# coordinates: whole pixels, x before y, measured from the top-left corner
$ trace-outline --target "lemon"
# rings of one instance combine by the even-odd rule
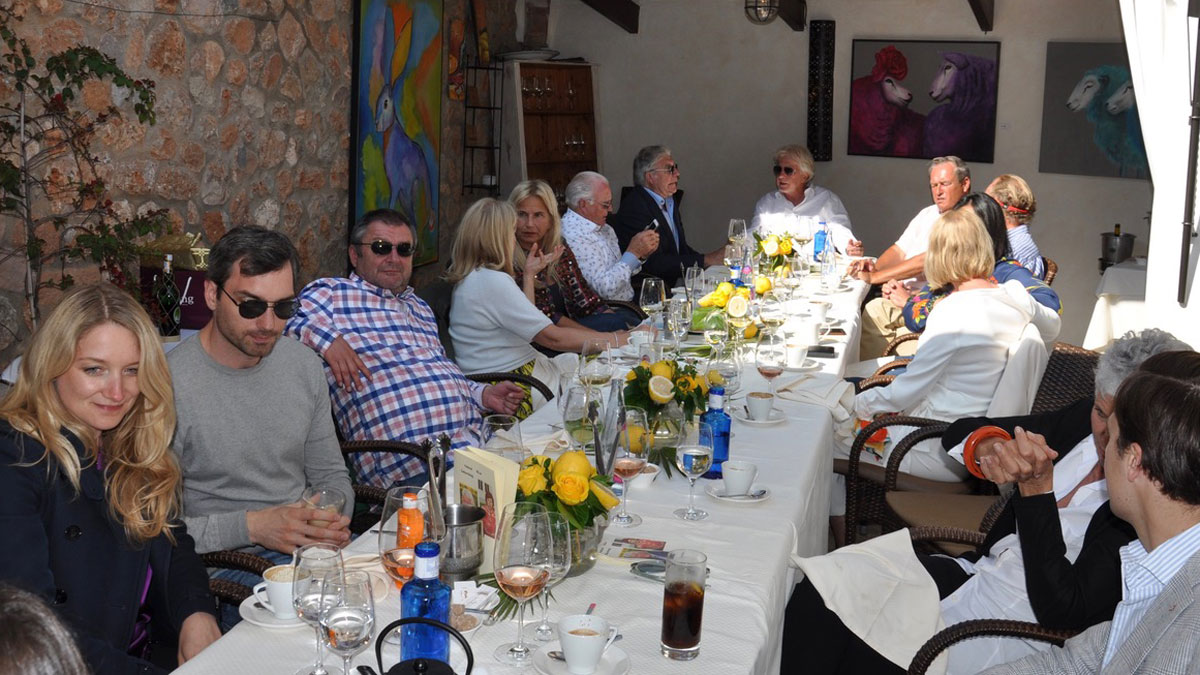
[[[712,307],[715,303],[716,297],[716,293],[714,292],[705,295],[699,299],[698,304],[701,307]]]
[[[759,295],[764,294],[773,289],[773,284],[770,278],[762,275],[755,278],[754,286],[755,292]]]
[[[757,324],[751,323],[746,327],[744,335],[745,339],[752,339],[757,336],[759,330]]]
[[[591,492],[595,495],[603,508],[610,509],[617,505],[620,501],[615,495],[610,488],[593,480],[590,483]]]
[[[661,360],[649,367],[650,372],[652,376],[662,376],[668,379],[674,378],[674,364],[665,360]]]
[[[727,296],[733,293],[734,289],[733,283],[726,281],[724,282],[720,282],[715,290],[716,293],[723,294]]]
[[[630,370],[627,374],[625,378],[625,382],[630,382],[635,380],[637,376],[636,371]]]
[[[744,298],[748,300],[750,295],[750,288],[747,286],[742,286],[737,289],[736,294],[738,296]]]
[[[666,377],[659,375],[655,375],[649,380],[648,387],[649,394],[654,403],[663,404],[673,400],[674,388],[671,380]]]
[[[645,453],[647,441],[652,441],[652,437],[647,436],[647,430],[640,425],[627,425],[626,429],[628,438],[629,448],[629,452],[636,455],[640,455]]]
[[[707,379],[709,384],[715,386],[722,386],[725,384],[725,380],[721,373],[715,369],[710,369],[707,374]]]
[[[765,255],[770,256],[774,256],[779,254],[780,242],[777,235],[770,235],[762,241],[762,250]]]
[[[561,475],[565,473],[575,473],[588,478],[596,474],[596,470],[591,464],[587,457],[586,453],[582,451],[570,451],[564,453],[554,462],[551,470],[553,479],[557,479]]]
[[[718,295],[714,300],[714,305],[719,308],[724,308],[729,300],[729,296],[725,295]]]
[[[735,318],[745,317],[749,308],[749,304],[748,300],[740,295],[736,295],[731,297],[726,306],[726,311],[729,316]]]

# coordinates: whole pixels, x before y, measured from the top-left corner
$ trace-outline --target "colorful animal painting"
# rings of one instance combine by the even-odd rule
[[[395,208],[411,217],[417,232],[417,254],[414,265],[437,261],[440,137],[442,78],[442,0],[360,0],[358,7],[357,67],[354,80],[354,155],[353,215],[355,219],[373,208]]]
[[[992,162],[994,153],[999,42],[903,41],[853,40],[850,118],[848,144],[848,154],[894,157],[927,158],[944,155],[957,155],[968,161]]]
[[[1043,105],[1040,170],[1046,172],[1141,179],[1150,177],[1134,86],[1131,80],[1124,43],[1078,43],[1050,42],[1047,47],[1047,63]]]

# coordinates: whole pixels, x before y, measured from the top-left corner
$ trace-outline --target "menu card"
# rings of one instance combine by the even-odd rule
[[[485,510],[482,526],[484,536],[483,545],[483,560],[479,572],[484,574],[492,572],[492,558],[499,518],[506,506],[515,500],[520,467],[518,463],[486,450],[467,446],[455,451],[455,483],[458,493],[458,504],[478,506]]]

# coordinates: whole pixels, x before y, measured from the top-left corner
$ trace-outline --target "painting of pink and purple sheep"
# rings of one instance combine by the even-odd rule
[[[1040,161],[1039,170],[1043,172],[1130,178],[1148,178],[1148,166],[1136,100],[1124,43],[1081,43],[1049,42],[1047,51]]]
[[[994,157],[999,51],[999,42],[979,42],[854,40],[848,144],[848,154],[896,157],[925,158],[955,155],[972,162],[992,162]]]

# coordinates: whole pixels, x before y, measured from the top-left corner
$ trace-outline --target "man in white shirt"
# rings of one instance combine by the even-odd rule
[[[830,190],[812,184],[814,164],[810,151],[804,145],[784,145],[775,152],[773,169],[777,190],[763,196],[756,204],[751,230],[765,236],[769,234],[801,234],[811,237],[823,221],[830,229],[836,250],[851,256],[863,256],[862,242],[854,237],[849,216],[840,198]]]
[[[860,354],[867,359],[880,356],[891,340],[905,332],[902,309],[888,299],[896,291],[907,290],[910,294],[920,289],[925,283],[923,271],[929,236],[934,224],[942,214],[951,209],[971,189],[970,170],[964,162],[956,156],[934,157],[929,166],[930,188],[933,204],[921,210],[914,216],[898,240],[874,261],[863,259],[852,263],[850,271],[860,279],[874,285],[880,284],[883,297],[872,300],[864,307]]]
[[[562,218],[562,234],[573,253],[585,278],[595,291],[608,300],[634,301],[634,293],[630,279],[641,269],[643,260],[658,248],[659,234],[654,230],[645,230],[633,236],[625,252],[621,252],[615,231],[606,222],[608,213],[612,211],[612,191],[608,180],[600,173],[585,171],[576,175],[566,187],[565,194],[569,209]]]
[[[1200,632],[1200,534],[1200,443],[1200,353],[1179,351],[1155,355],[1143,365],[1144,370],[1159,359],[1157,372],[1172,372],[1173,376],[1140,371],[1123,383],[1115,397],[1113,414],[1107,420],[1109,442],[1104,452],[1104,468],[1113,512],[1133,525],[1138,538],[1121,549],[1123,596],[1111,621],[1095,626],[1055,649],[986,671],[990,673],[1191,673],[1200,670],[1197,636]]]

